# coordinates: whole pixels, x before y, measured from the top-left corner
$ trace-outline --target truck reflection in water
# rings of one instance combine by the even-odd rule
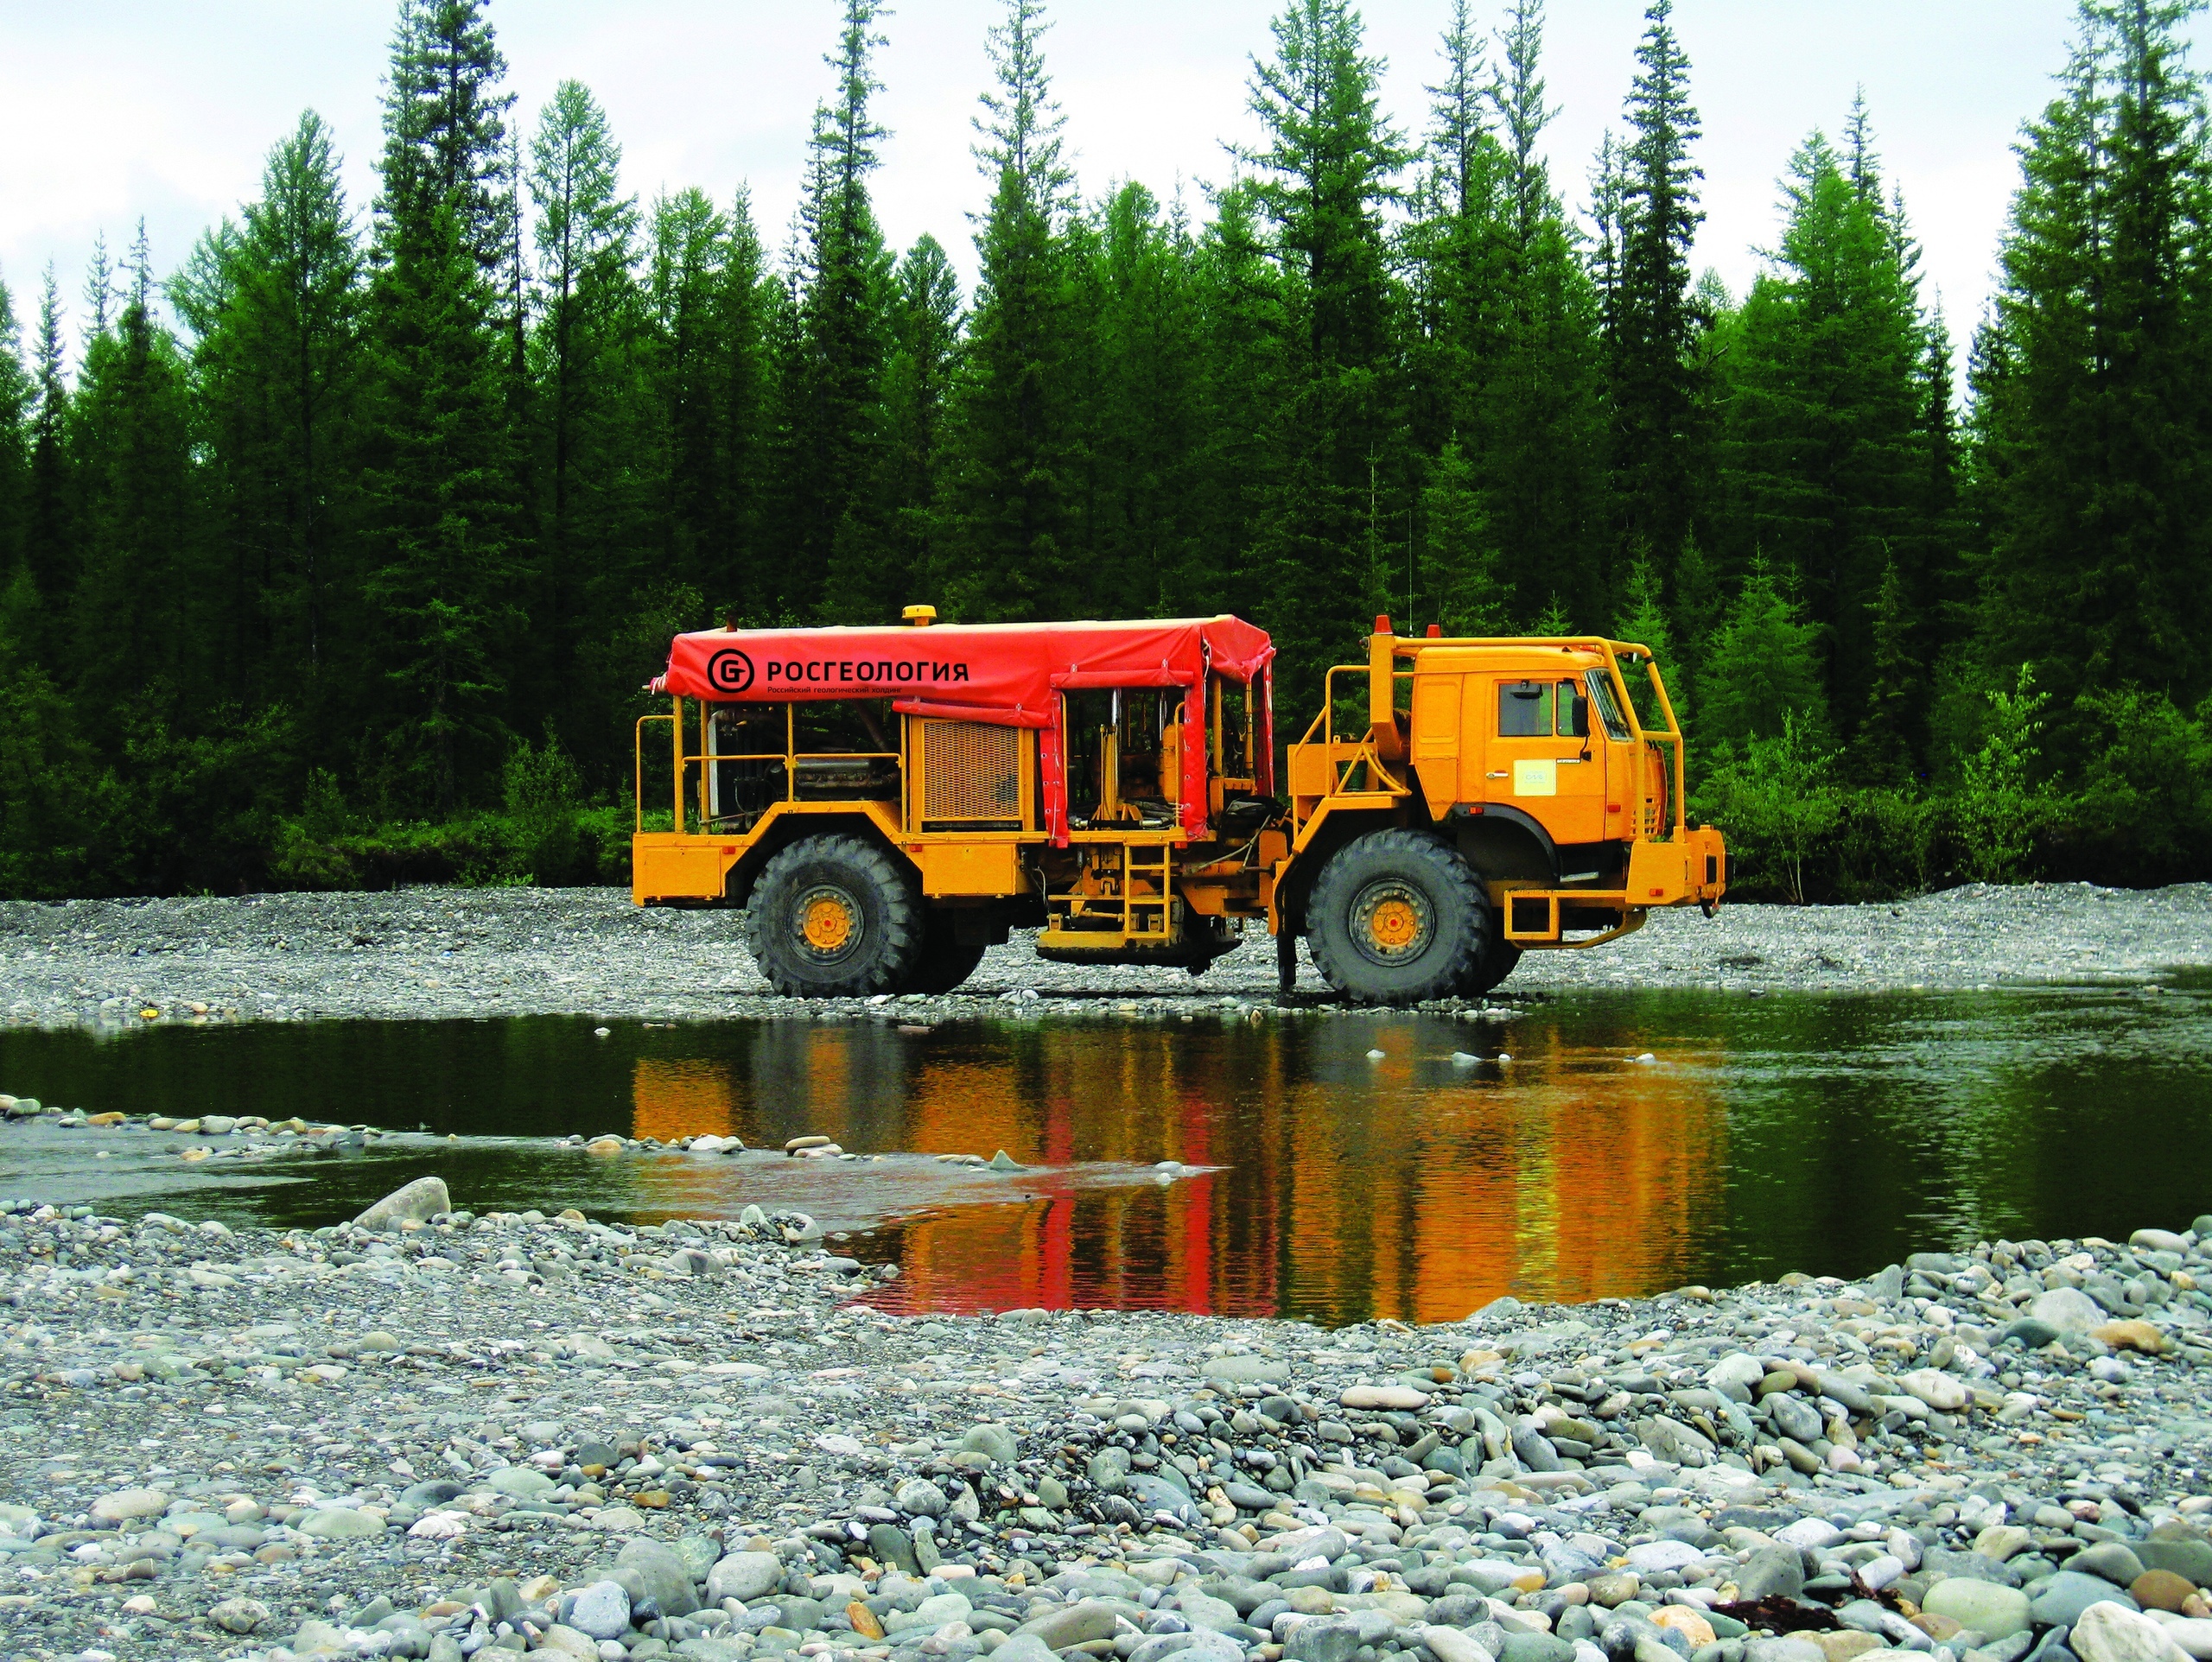
[[[1855,1278],[1940,1242],[2125,1234],[2142,1224],[2185,1227],[2212,1182],[2212,979],[2176,977],[2163,991],[2123,986],[1751,998],[1706,990],[1580,994],[1516,1006],[1498,1024],[1338,1011],[1254,1020],[1209,1000],[1186,1020],[1058,999],[1026,1021],[992,1012],[923,1033],[872,1018],[600,1024],[589,1017],[154,1026],[124,1034],[0,1027],[0,1084],[93,1113],[292,1116],[391,1128],[336,1157],[292,1151],[183,1163],[175,1135],[10,1126],[3,1150],[15,1191],[130,1215],[149,1209],[288,1227],[329,1225],[429,1170],[475,1211],[580,1208],[608,1221],[733,1216],[748,1203],[809,1212],[852,1257],[899,1259],[906,1272],[870,1294],[912,1310],[1111,1304],[1304,1316],[1322,1322],[1457,1319],[1498,1294],[1571,1300],[1809,1272]],[[588,1152],[563,1138],[737,1134],[753,1153]],[[828,1135],[863,1159],[786,1159],[772,1151],[798,1134]],[[1027,1170],[994,1173],[929,1158],[1004,1150]]]
[[[709,1132],[775,1147],[796,1134],[823,1133],[848,1150],[1008,1155],[1029,1170],[999,1178],[1006,1201],[939,1208],[886,1225],[868,1253],[897,1258],[904,1273],[871,1302],[912,1311],[1116,1306],[1350,1322],[1382,1315],[1420,1323],[1456,1320],[1502,1293],[1545,1302],[1643,1294],[1688,1280],[1700,1235],[1721,1208],[1726,1126],[1707,1067],[1637,1065],[1574,1043],[1536,1016],[1516,1024],[1513,1062],[1455,1063],[1451,1048],[1479,1029],[1387,1016],[1217,1025],[1117,1024],[903,1035],[877,1024],[778,1024],[762,1030],[744,1060],[637,1058],[632,1134],[667,1139]],[[682,1212],[678,1191],[728,1201],[728,1183],[690,1162],[638,1173],[641,1208]],[[1197,1171],[1138,1172],[1162,1161]]]

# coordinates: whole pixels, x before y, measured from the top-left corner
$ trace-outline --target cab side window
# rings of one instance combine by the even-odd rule
[[[1499,683],[1499,737],[1511,738],[1554,736],[1554,688],[1550,683],[1526,681]]]
[[[1556,701],[1557,736],[1586,739],[1589,737],[1589,702],[1582,688],[1574,682],[1563,680],[1558,683]]]

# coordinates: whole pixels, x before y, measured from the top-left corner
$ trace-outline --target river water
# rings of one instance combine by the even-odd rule
[[[99,1112],[296,1115],[392,1130],[358,1153],[180,1162],[175,1136],[34,1127],[0,1131],[0,1193],[291,1225],[338,1221],[410,1176],[436,1170],[474,1209],[566,1207],[640,1221],[732,1213],[749,1201],[809,1210],[861,1259],[896,1258],[905,1272],[878,1300],[915,1310],[1111,1305],[1350,1320],[1453,1321],[1496,1296],[1574,1301],[1805,1272],[1855,1277],[1913,1250],[1979,1238],[2113,1234],[2212,1211],[2212,978],[2170,978],[2165,985],[1758,997],[1702,991],[1586,993],[1516,1005],[1494,1021],[1332,1011],[1287,1017],[1222,1010],[1168,1021],[1110,1001],[1042,1000],[1045,1014],[904,1029],[892,1022],[805,1018],[658,1025],[563,1018],[0,1031],[0,1089]],[[582,1153],[550,1139],[609,1131],[664,1141],[711,1131],[766,1150],[817,1132],[868,1160]],[[931,1157],[1004,1149],[1024,1170],[978,1172]]]

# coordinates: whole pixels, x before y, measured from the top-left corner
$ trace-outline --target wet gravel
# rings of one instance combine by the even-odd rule
[[[0,1021],[48,1026],[161,1018],[296,1019],[573,1013],[657,1019],[791,1013],[792,1005],[770,993],[744,950],[736,912],[634,908],[623,891],[415,888],[390,892],[0,904]],[[1726,906],[1711,920],[1691,910],[1656,912],[1641,933],[1587,951],[1529,952],[1500,993],[1504,997],[1562,988],[1694,986],[1753,990],[1866,989],[2138,979],[2212,964],[2212,885],[2135,892],[2082,885],[1968,886],[1900,903],[1840,907]],[[1275,982],[1272,942],[1260,932],[1201,977],[1152,969],[1061,966],[1039,961],[1023,937],[992,952],[957,994],[923,1002],[935,1016],[995,999],[1113,998],[1182,1006],[1224,998],[1273,1002]],[[1302,954],[1299,1000],[1330,996]]]
[[[2212,1367],[2212,1218],[2131,1239],[2004,1242],[1913,1258],[1857,1284],[1815,1278],[1562,1308],[1500,1301],[1459,1323],[1352,1327],[1097,1310],[900,1319],[862,1302],[887,1271],[825,1252],[817,1224],[791,1212],[636,1228],[528,1212],[474,1216],[419,1189],[365,1226],[283,1232],[0,1203],[0,1654],[20,1658],[575,1657],[1062,1662],[1838,1662],[1909,1650],[1926,1662],[2160,1662],[2212,1656],[2207,1368]]]

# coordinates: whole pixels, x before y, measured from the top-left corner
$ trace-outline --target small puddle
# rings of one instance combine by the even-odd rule
[[[2196,977],[2143,986],[1856,995],[1588,993],[1474,1022],[1386,1012],[1137,1018],[1112,1005],[904,1031],[893,1023],[789,1019],[662,1025],[564,1018],[0,1032],[0,1088],[99,1112],[255,1114],[375,1125],[395,1132],[353,1152],[180,1162],[174,1136],[16,1126],[0,1133],[0,1193],[291,1226],[341,1220],[409,1177],[435,1170],[474,1210],[565,1208],[634,1220],[732,1214],[749,1202],[809,1211],[854,1255],[904,1266],[875,1299],[909,1310],[1109,1305],[1350,1320],[1454,1321],[1497,1295],[1573,1302],[1806,1272],[1854,1276],[1925,1246],[1980,1237],[2121,1235],[2146,1222],[2180,1227],[2212,1204],[2212,986]],[[550,1139],[610,1131],[664,1140],[712,1132],[764,1149],[821,1132],[867,1160],[792,1160],[776,1153],[588,1155]],[[1025,1169],[989,1172],[931,1158],[1004,1149]]]

